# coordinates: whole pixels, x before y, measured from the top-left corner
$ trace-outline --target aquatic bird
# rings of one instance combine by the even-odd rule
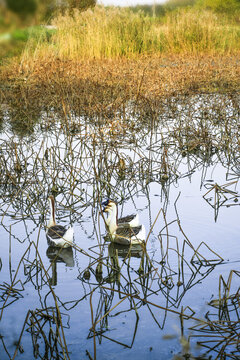
[[[65,248],[71,246],[73,242],[73,235],[74,231],[72,227],[69,227],[67,230],[64,226],[60,225],[57,225],[55,219],[55,202],[54,198],[51,194],[48,199],[49,200],[50,210],[50,216],[49,221],[47,227],[46,235],[47,235],[48,244],[52,246],[64,247]]]
[[[136,227],[140,225],[139,220],[139,216],[138,214],[134,214],[128,215],[124,217],[120,218],[118,218],[118,210],[116,202],[115,202],[112,200],[107,200],[101,204],[104,206],[105,206],[103,211],[107,213],[108,215],[106,221],[107,226],[109,226],[111,221],[112,216],[116,217],[117,219],[117,223],[118,227],[122,226],[124,227],[128,226],[132,227]]]
[[[106,212],[108,215],[106,221],[107,228],[113,242],[124,245],[138,244],[144,241],[146,237],[146,233],[144,225],[139,225],[139,219],[136,215],[134,221],[134,217],[131,222],[126,222],[126,219],[129,219],[128,216],[124,218],[121,218],[122,223],[118,223],[120,219],[117,218],[117,206],[115,202],[111,200],[108,200],[103,212]],[[138,223],[138,226],[133,226],[134,222]]]

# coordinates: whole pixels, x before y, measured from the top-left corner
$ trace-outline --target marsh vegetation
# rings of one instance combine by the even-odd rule
[[[158,104],[154,112],[139,112],[132,102],[117,112],[102,116],[84,114],[83,109],[69,109],[65,104],[35,109],[35,116],[18,105],[7,102],[2,110],[1,171],[1,234],[2,242],[1,265],[1,353],[4,359],[26,358],[49,359],[95,359],[116,358],[160,358],[238,358],[239,298],[238,248],[239,178],[239,95],[219,95],[171,96]],[[138,212],[147,230],[145,246],[118,246],[108,241],[100,203],[107,197],[118,201],[120,213]],[[74,246],[68,249],[48,247],[45,232],[49,214],[47,199],[50,193],[56,197],[58,206],[57,217],[59,223],[73,224],[75,231]],[[21,119],[26,125],[21,129],[18,125]]]
[[[135,13],[132,9],[108,8],[98,6],[85,12],[77,10],[57,15],[51,21],[52,28],[34,27],[12,33],[12,41],[20,41],[25,46],[24,51],[13,50],[13,54],[21,52],[20,56],[9,60],[3,54],[0,78],[2,91],[0,95],[3,99],[9,94],[13,99],[19,89],[20,97],[24,93],[36,100],[37,96],[40,102],[47,91],[59,97],[71,97],[84,98],[86,104],[96,103],[101,107],[102,102],[123,102],[127,99],[144,98],[154,106],[159,97],[182,93],[239,91],[239,55],[240,33],[237,15],[215,12],[208,9],[194,8],[182,8],[154,17],[141,10]],[[7,43],[0,43],[5,50],[11,58]]]
[[[239,359],[239,196],[240,159],[239,36],[238,0],[231,0],[231,10],[219,0],[197,0],[192,7],[188,1],[173,0],[164,7],[134,9],[106,8],[99,6],[83,11],[72,9],[54,14],[51,21],[52,27],[36,26],[11,32],[11,41],[18,43],[19,48],[10,53],[11,42],[0,43],[3,54],[1,58],[0,89],[0,217],[1,252],[0,257],[0,359],[126,359]],[[113,198],[118,204],[119,216],[137,212],[147,231],[145,243],[133,246],[120,246],[111,242],[105,226],[102,201]],[[48,195],[53,195],[57,203],[56,222],[74,228],[74,245],[66,249],[48,246],[46,233],[49,216]]]

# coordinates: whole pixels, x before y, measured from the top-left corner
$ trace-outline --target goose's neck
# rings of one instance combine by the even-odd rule
[[[110,222],[111,222],[112,212],[107,212],[107,216],[106,221],[107,226],[109,226]]]
[[[53,198],[49,198],[50,212],[50,216],[48,224],[48,228],[49,227],[56,225],[55,216],[55,207],[54,200]]]
[[[113,210],[109,213],[107,220],[107,226],[108,224],[110,234],[114,234],[116,231],[118,226],[117,219],[118,215],[117,206],[115,206],[111,209]]]

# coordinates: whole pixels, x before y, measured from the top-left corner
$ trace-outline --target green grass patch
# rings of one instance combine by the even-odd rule
[[[32,41],[32,43],[36,47],[39,42],[46,42],[50,41],[51,37],[57,30],[46,28],[42,26],[33,26],[28,28],[20,29],[16,29],[8,33],[4,33],[0,35],[0,63],[4,63],[4,60],[8,60],[13,57],[18,56],[22,53],[25,48],[28,41]]]

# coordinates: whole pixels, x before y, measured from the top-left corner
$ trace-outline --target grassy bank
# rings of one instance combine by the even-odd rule
[[[20,58],[26,47],[28,41],[32,43],[32,48],[36,47],[39,41],[44,41],[48,42],[55,30],[46,28],[43,26],[33,26],[25,28],[21,29],[21,28],[13,30],[6,32],[0,33],[0,65],[3,64],[3,65],[11,60],[11,58],[16,57]]]
[[[58,29],[49,36],[41,31],[38,36],[29,36],[27,45],[22,55],[1,69],[0,78],[2,90],[0,94],[2,102],[15,100],[20,106],[23,102],[27,106],[47,106],[51,99],[51,105],[57,106],[66,100],[71,108],[84,109],[87,113],[106,112],[118,109],[127,101],[132,100],[142,109],[144,107],[152,109],[156,107],[160,97],[201,92],[223,92],[238,91],[240,87],[240,68],[239,64],[240,42],[240,26],[222,15],[194,9],[184,9],[172,12],[162,17],[153,18],[141,12],[135,13],[127,9],[97,7],[82,13],[76,10],[73,15],[57,16],[52,23]]]
[[[129,58],[136,57],[140,55],[179,54],[237,54],[240,50],[240,26],[223,15],[217,15],[211,12],[192,9],[184,9],[168,13],[163,17],[154,18],[141,12],[134,13],[128,9],[98,7],[83,12],[75,11],[73,16],[67,15],[57,17],[52,21],[58,30],[49,43],[44,38],[39,40],[38,46],[30,41],[24,56],[24,61],[29,62],[33,52],[35,58],[42,58],[47,57],[65,59],[96,59],[125,57]]]

